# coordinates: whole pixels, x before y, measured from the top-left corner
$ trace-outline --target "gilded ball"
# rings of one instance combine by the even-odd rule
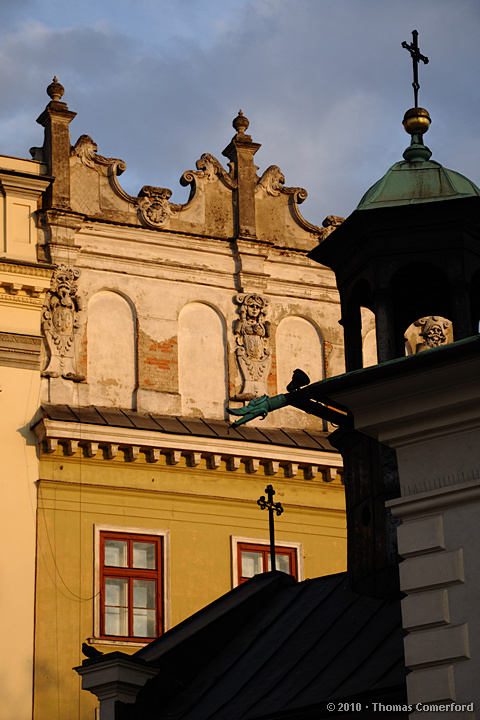
[[[403,119],[403,125],[406,132],[411,135],[416,135],[418,134],[422,135],[427,132],[431,123],[431,119],[428,111],[423,108],[412,108],[406,112]]]

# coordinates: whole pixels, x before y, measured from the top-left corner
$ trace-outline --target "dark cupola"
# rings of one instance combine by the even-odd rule
[[[411,135],[411,143],[403,155],[404,160],[393,165],[382,178],[366,192],[355,211],[333,232],[310,253],[310,257],[334,270],[341,301],[347,372],[363,367],[362,344],[361,307],[366,307],[375,314],[378,362],[384,362],[405,355],[405,333],[412,324],[428,317],[439,317],[450,322],[455,341],[477,334],[480,317],[480,189],[470,180],[430,159],[432,152],[423,144],[423,137],[431,122],[428,111],[416,107],[406,112],[403,122],[406,132]]]

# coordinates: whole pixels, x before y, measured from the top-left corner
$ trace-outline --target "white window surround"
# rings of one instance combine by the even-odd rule
[[[116,532],[126,534],[152,535],[163,538],[162,551],[163,595],[163,630],[164,634],[170,627],[170,531],[168,530],[122,526],[98,524],[94,523],[94,637],[88,640],[93,644],[141,648],[145,643],[120,639],[116,640],[100,638],[100,619],[101,615],[100,600],[100,532]]]
[[[232,577],[233,587],[237,587],[239,583],[238,552],[238,543],[244,543],[257,545],[270,546],[270,540],[251,537],[235,536],[231,536]],[[275,548],[285,547],[286,548],[294,548],[296,552],[298,581],[303,581],[304,577],[303,543],[295,542],[285,541],[275,538]]]

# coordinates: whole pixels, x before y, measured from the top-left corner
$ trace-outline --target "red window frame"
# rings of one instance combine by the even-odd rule
[[[242,576],[242,551],[249,552],[256,552],[262,555],[263,572],[268,571],[268,557],[270,554],[270,545],[250,543],[246,542],[237,542],[237,549],[238,585],[245,582],[250,578]],[[290,574],[298,581],[298,572],[297,551],[296,547],[275,546],[275,551],[276,555],[280,556],[288,556],[289,560],[289,566]]]
[[[130,641],[149,642],[163,633],[163,536],[109,531],[100,531],[100,637],[108,639],[117,640],[126,639]],[[108,577],[119,579],[128,579],[128,635],[113,635],[105,633],[105,581]],[[155,623],[155,633],[151,636],[143,636],[133,635],[133,580],[146,580],[155,581],[155,600],[156,604]],[[127,567],[109,566],[105,564],[105,540],[127,541]],[[155,544],[155,569],[133,568],[133,543],[140,542]]]

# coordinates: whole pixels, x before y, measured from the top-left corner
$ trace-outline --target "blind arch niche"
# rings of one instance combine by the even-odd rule
[[[179,389],[182,400],[182,413],[185,415],[215,418],[224,418],[227,399],[226,339],[225,324],[218,312],[209,305],[199,302],[192,302],[182,308],[179,318]]]
[[[96,405],[113,406],[131,409],[135,407],[136,372],[136,320],[133,308],[129,302],[118,293],[108,290],[102,290],[93,295],[88,305],[87,339],[87,377],[90,389],[90,403]]]
[[[277,383],[278,393],[285,393],[287,386],[291,381],[294,370],[298,368],[306,372],[311,382],[316,382],[324,379],[324,356],[323,341],[319,330],[311,321],[300,316],[288,316],[279,323],[276,335]],[[301,427],[312,423],[322,426],[322,421],[317,421],[313,416],[307,417],[305,413],[295,408],[291,407],[282,410],[278,415],[278,419],[284,427]]]

